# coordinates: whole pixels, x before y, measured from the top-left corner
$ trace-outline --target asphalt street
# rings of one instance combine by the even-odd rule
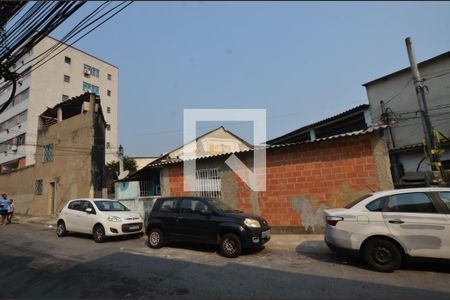
[[[217,254],[215,248],[184,244],[173,244],[158,250],[147,248],[145,238],[124,238],[116,239],[97,245],[90,236],[79,235],[57,238],[54,227],[32,224],[12,224],[0,227],[0,258],[1,298],[38,298],[43,299],[92,298],[209,299],[356,299],[450,299],[450,265],[430,263],[408,263],[402,269],[390,274],[378,273],[367,269],[359,260],[333,254],[326,248],[321,235],[274,235],[265,248],[258,251],[247,252],[235,259],[227,259]]]

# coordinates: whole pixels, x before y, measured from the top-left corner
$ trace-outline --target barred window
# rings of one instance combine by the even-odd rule
[[[42,195],[43,193],[43,180],[41,179],[39,179],[35,181],[35,195]]]
[[[47,163],[48,162],[53,161],[53,144],[47,144],[49,145],[44,145],[43,150],[43,163]]]
[[[196,170],[196,178],[197,192],[199,196],[221,199],[221,184],[220,171],[217,167],[213,169],[202,169]]]

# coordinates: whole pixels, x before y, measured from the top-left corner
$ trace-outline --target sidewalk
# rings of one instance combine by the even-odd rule
[[[18,216],[14,216],[12,221],[17,223],[21,223],[24,224],[29,223],[45,225],[49,227],[56,227],[56,218],[44,217],[36,217],[30,216],[16,215]]]

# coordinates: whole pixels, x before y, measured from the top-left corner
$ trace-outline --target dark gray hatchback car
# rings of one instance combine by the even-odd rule
[[[224,203],[216,199],[196,197],[164,197],[157,199],[149,215],[146,227],[146,233],[148,237],[148,246],[152,248],[159,248],[169,241],[182,241],[218,245],[221,253],[227,257],[238,257],[243,248],[260,247],[270,240],[271,233],[271,229],[266,220],[259,216],[234,210]]]

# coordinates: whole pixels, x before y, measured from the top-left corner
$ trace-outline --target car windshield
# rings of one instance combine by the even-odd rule
[[[236,212],[239,210],[236,210],[230,207],[230,206],[223,202],[218,199],[214,198],[208,198],[209,201],[218,211],[223,212]]]
[[[117,201],[94,201],[95,204],[100,211],[128,211],[130,210],[121,203]]]
[[[351,208],[363,200],[373,195],[374,194],[366,194],[366,195],[359,197],[345,206],[344,208],[349,209]]]

